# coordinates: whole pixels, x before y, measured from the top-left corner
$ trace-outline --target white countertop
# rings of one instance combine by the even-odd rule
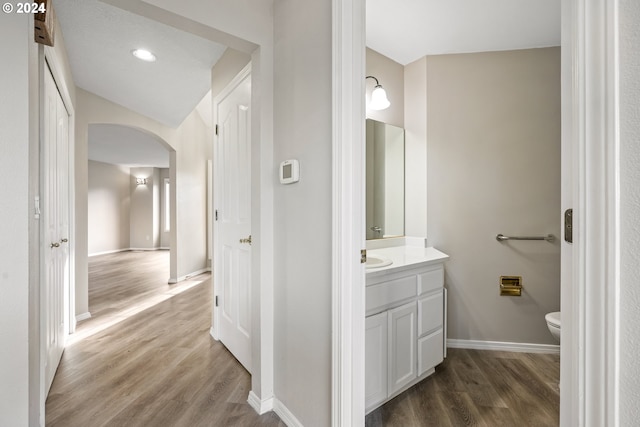
[[[369,276],[376,275],[375,273],[387,274],[393,271],[426,266],[432,264],[442,262],[448,259],[449,256],[438,250],[432,247],[404,246],[398,246],[367,250],[367,257],[372,257],[391,260],[391,264],[386,266],[375,268],[366,268],[366,274]]]

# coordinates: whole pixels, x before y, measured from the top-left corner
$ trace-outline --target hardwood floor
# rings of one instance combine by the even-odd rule
[[[250,386],[250,376],[221,343],[213,341],[209,334],[211,314],[211,279],[184,284],[181,293],[167,285],[168,271],[168,256],[165,264],[160,253],[152,252],[140,253],[131,252],[90,258],[90,309],[95,317],[80,324],[78,331],[91,331],[84,339],[73,342],[66,348],[46,403],[46,425],[70,427],[81,426],[285,426],[273,412],[259,417],[246,402]],[[122,318],[132,305],[145,308],[130,317]],[[112,324],[103,320],[111,317]]]
[[[436,369],[436,373],[366,416],[365,427],[392,426],[435,426],[439,427],[458,426],[512,427],[517,426],[559,426],[559,355],[518,353],[456,349],[448,349],[448,358]]]
[[[209,273],[193,277],[174,285],[168,285],[169,271],[169,251],[160,251],[130,251],[98,256],[89,258],[89,309],[92,317],[79,323],[75,334],[71,335],[69,343],[75,342],[107,328],[181,292],[209,278]]]

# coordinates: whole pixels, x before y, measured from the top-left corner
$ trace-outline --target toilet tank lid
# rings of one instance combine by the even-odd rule
[[[549,323],[557,327],[561,327],[561,319],[560,312],[552,312],[545,315],[545,320]]]

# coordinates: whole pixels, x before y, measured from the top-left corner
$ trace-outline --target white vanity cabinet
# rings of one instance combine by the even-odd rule
[[[445,356],[445,333],[446,321],[444,279],[444,269],[442,261],[430,263],[421,263],[416,266],[403,266],[397,269],[389,268],[383,271],[372,271],[367,274],[365,334],[365,380],[366,412],[368,413],[395,396],[433,373],[436,365],[440,364]]]

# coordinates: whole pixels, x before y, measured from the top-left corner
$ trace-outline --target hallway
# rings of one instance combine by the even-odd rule
[[[46,403],[46,426],[285,426],[273,412],[259,417],[246,402],[250,386],[250,377],[244,369],[219,342],[214,341],[209,334],[211,318],[211,280],[207,279],[199,283],[195,280],[170,286],[166,285],[168,274],[162,272],[161,260],[153,261],[153,257],[161,258],[165,254],[127,252],[91,258],[90,271],[90,307],[95,317],[79,325],[78,332],[86,335],[86,339],[76,340],[67,346]],[[115,274],[108,268],[92,268],[109,258],[121,273]],[[128,311],[137,313],[126,319],[122,315]],[[133,292],[132,283],[138,288],[138,296]],[[168,256],[165,264],[168,273]],[[153,291],[152,280],[157,285]]]

